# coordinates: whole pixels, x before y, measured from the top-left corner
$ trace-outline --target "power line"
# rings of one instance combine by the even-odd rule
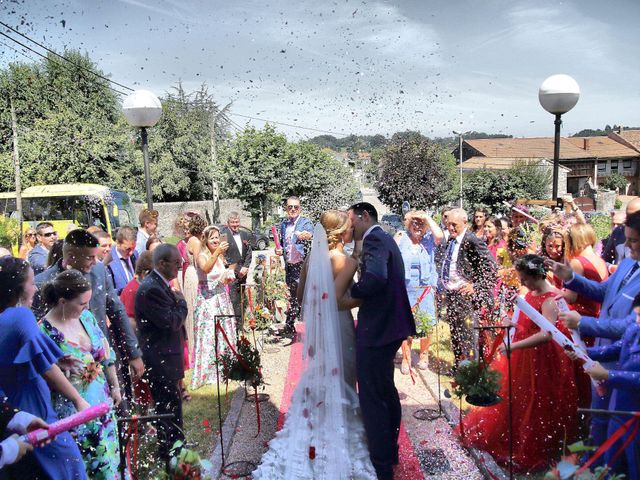
[[[9,39],[42,58],[46,60],[50,60],[47,56],[35,50],[19,41],[4,33],[0,31],[0,35],[1,35]],[[118,90],[110,86],[106,87],[121,95],[126,95],[125,93]],[[87,70],[87,69],[76,64],[72,62],[68,61],[70,63],[75,66],[84,70]],[[108,81],[109,80],[92,71],[89,69],[88,71],[101,78],[103,78]]]
[[[134,89],[103,76],[92,70],[76,63],[59,54],[53,50],[22,33],[8,25],[0,21],[0,25],[1,25],[19,35],[29,41],[37,45],[41,48],[61,59],[77,67],[90,73],[95,76],[113,84],[130,91],[134,91]],[[8,37],[15,41],[15,39]],[[6,36],[8,35],[2,34]]]
[[[336,132],[314,128],[301,126],[262,118],[245,115],[234,113],[229,113],[229,115],[235,116],[261,121],[268,123],[283,125],[295,128],[313,131],[335,135],[344,136],[346,134],[342,133]]]

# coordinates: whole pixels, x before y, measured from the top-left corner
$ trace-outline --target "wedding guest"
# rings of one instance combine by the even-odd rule
[[[235,277],[232,270],[225,268],[223,257],[229,246],[228,242],[220,242],[220,232],[216,226],[208,226],[203,233],[203,245],[199,255],[196,260],[199,283],[198,293],[194,315],[195,333],[195,342],[193,369],[190,388],[194,390],[204,385],[215,383],[218,375],[214,337],[218,336],[218,354],[225,352],[228,348],[222,335],[216,332],[215,326],[216,316],[223,315],[233,315],[233,306],[225,285],[233,281]],[[236,323],[234,317],[216,319],[221,327],[230,341],[236,338]]]
[[[581,336],[597,337],[593,347],[604,347],[621,338],[629,325],[635,321],[636,316],[632,308],[632,299],[640,293],[640,275],[638,275],[640,255],[640,211],[627,216],[625,223],[626,245],[629,249],[629,258],[625,258],[614,273],[605,281],[601,283],[587,279],[580,275],[574,273],[570,266],[547,260],[547,265],[559,277],[563,280],[565,288],[602,303],[599,318],[583,315],[575,311],[561,312],[559,317],[568,329],[577,330]],[[594,415],[591,422],[590,443],[598,446],[607,439],[608,420],[602,416]],[[607,390],[603,396],[592,388],[592,400],[591,407],[595,409],[608,409],[611,392]],[[604,364],[607,369],[612,366]]]
[[[135,277],[125,287],[120,295],[120,299],[125,308],[127,315],[130,319],[133,330],[137,332],[137,321],[135,315],[135,297],[140,284],[153,270],[153,257],[151,251],[146,251],[141,253],[136,264]],[[134,398],[137,404],[145,408],[150,407],[152,400],[148,382],[143,379],[137,379],[133,382]]]
[[[176,245],[183,259],[183,265],[178,277],[178,281],[182,291],[184,280],[184,275],[189,264],[187,252],[187,245],[186,241],[189,236],[186,226],[186,213],[182,212],[177,216],[175,222],[174,220],[173,233],[181,239],[176,244]]]
[[[144,371],[144,365],[141,352],[138,347],[138,342],[124,308],[114,290],[111,278],[105,266],[97,261],[97,256],[99,243],[95,237],[84,230],[78,228],[67,235],[64,242],[62,259],[35,278],[36,285],[40,288],[46,283],[52,281],[60,272],[72,268],[81,271],[91,284],[92,292],[89,309],[94,316],[103,333],[111,345],[125,362],[121,364],[119,369],[124,380],[121,382],[126,398],[130,398],[130,392],[126,382],[130,366],[135,378],[141,377]],[[40,319],[46,312],[46,306],[39,293],[35,296],[33,310]],[[110,328],[107,324],[107,315],[110,321]]]
[[[41,419],[24,411],[19,411],[10,404],[3,391],[0,388],[0,438],[5,439],[0,442],[0,470],[6,465],[14,464],[22,459],[25,455],[33,450],[33,446],[29,443],[22,441],[18,434],[22,435],[39,428],[48,428],[48,424]]]
[[[112,239],[108,232],[106,232],[103,230],[99,229],[92,234],[99,240],[99,248],[97,258],[98,261],[102,262],[106,265],[111,262],[112,258],[111,258],[110,254],[113,244]]]
[[[516,205],[512,207],[511,218],[512,228],[516,229],[528,222],[528,218],[525,214],[529,214],[529,208],[525,205]]]
[[[450,206],[446,206],[441,209],[441,216],[440,227],[443,232],[444,238],[444,242],[441,243],[443,246],[449,239],[448,220],[449,212],[454,208]]]
[[[186,338],[189,355],[193,356],[194,348],[194,313],[199,286],[199,278],[196,267],[196,260],[199,256],[202,247],[203,231],[208,226],[203,217],[196,213],[192,212],[188,212],[185,216],[185,228],[186,250],[188,263],[187,268],[183,270],[184,274],[182,289],[188,309],[188,313],[185,322]]]
[[[473,225],[472,230],[474,234],[480,238],[482,238],[484,234],[484,225],[488,215],[488,211],[484,208],[476,208],[474,212]]]
[[[139,213],[139,225],[137,233],[135,252],[139,256],[145,249],[146,243],[151,235],[156,235],[157,233],[159,212],[156,210],[145,208]]]
[[[501,217],[500,219],[502,230],[502,238],[506,241],[507,241],[509,233],[512,227],[510,220],[506,217]]]
[[[69,379],[83,399],[93,406],[107,402],[117,406],[122,400],[115,367],[115,355],[91,312],[87,309],[91,296],[91,284],[79,271],[71,269],[60,273],[54,280],[43,287],[42,296],[50,309],[40,323],[40,327],[44,334],[51,338],[65,355],[76,361],[76,368],[71,370]],[[92,480],[115,480],[119,478],[119,446],[115,413],[112,411],[99,419],[82,425],[75,430],[77,443],[83,456],[87,473]],[[53,393],[53,406],[61,419],[75,413],[75,408],[63,395]]]
[[[560,225],[555,224],[551,224],[543,230],[541,245],[541,255],[554,261],[559,262],[564,262],[566,245],[566,228]],[[548,280],[557,288],[562,289],[562,280],[550,271],[548,274]]]
[[[153,251],[154,270],[142,281],[135,297],[135,309],[141,348],[148,367],[148,379],[157,414],[174,414],[173,420],[158,422],[158,449],[161,459],[169,460],[169,450],[177,440],[184,441],[183,426],[182,403],[179,381],[184,377],[183,352],[184,333],[184,324],[188,311],[187,305],[182,293],[171,289],[170,282],[176,278],[181,265],[181,257],[177,248],[169,244],[162,244]]]
[[[19,250],[18,257],[19,258],[26,260],[30,251],[36,246],[36,240],[37,242],[36,234],[36,230],[32,228],[28,228],[24,234],[24,239],[22,244]]]
[[[472,409],[459,428],[465,432],[462,438],[464,443],[490,453],[499,463],[506,464],[509,459],[509,437],[506,433],[509,427],[509,409],[511,405],[514,467],[516,472],[526,473],[542,469],[560,458],[564,440],[571,441],[575,436],[577,425],[577,392],[575,382],[573,364],[560,346],[551,340],[551,334],[541,330],[526,314],[520,313],[511,345],[512,402],[502,401],[493,406]],[[554,298],[559,292],[547,282],[543,257],[527,254],[516,262],[515,266],[522,284],[529,289],[524,299],[568,337],[568,332],[558,320],[558,311]],[[500,396],[504,399],[508,398],[508,366],[505,354],[507,345],[502,343],[498,350],[501,354],[490,366],[501,373],[501,383]]]
[[[33,270],[26,261],[4,256],[0,261],[0,342],[0,388],[14,407],[39,417],[48,423],[56,422],[58,418],[51,404],[51,388],[61,393],[71,400],[78,411],[88,408],[89,404],[81,397],[62,372],[57,363],[67,362],[58,346],[41,332],[30,309],[36,289],[34,283]],[[78,447],[68,432],[59,435],[50,443],[27,454],[20,463],[7,467],[10,477],[22,479],[42,478],[78,480],[87,478],[83,461]]]
[[[285,263],[285,280],[290,292],[289,301],[289,308],[287,312],[286,325],[282,334],[290,336],[296,334],[294,325],[300,314],[300,305],[297,299],[297,291],[302,265],[310,247],[310,242],[312,238],[313,226],[312,222],[301,215],[301,203],[299,198],[291,195],[286,202],[287,219],[281,223],[279,233],[281,248],[275,250],[276,255],[283,256]]]
[[[35,273],[36,276],[47,268],[47,260],[50,249],[58,238],[58,235],[53,226],[50,222],[41,222],[36,227],[36,231],[38,243],[28,254],[28,260]]]
[[[476,356],[478,347],[477,334],[473,327],[478,325],[479,315],[483,308],[491,310],[493,303],[493,291],[495,284],[496,264],[485,243],[470,232],[467,227],[467,213],[462,209],[452,209],[448,216],[448,226],[450,237],[445,247],[438,250],[436,261],[439,273],[439,289],[441,304],[439,308],[445,308],[447,313],[444,319],[449,323],[455,360],[454,370],[463,359]]]
[[[625,232],[624,221],[618,226],[613,228],[612,232],[603,248],[602,257],[609,265],[619,265],[624,258],[629,258],[628,250],[625,246],[626,237],[625,236]],[[636,197],[627,204],[625,211],[625,218],[639,211],[640,211],[640,197]],[[613,273],[614,268],[609,271]]]
[[[494,258],[495,260],[497,257],[497,253],[499,249],[505,249],[507,244],[502,235],[502,222],[497,218],[493,216],[489,216],[484,222],[483,231],[484,238],[487,245],[487,248]]]
[[[638,346],[640,339],[640,295],[635,296],[632,306],[637,319],[627,327],[621,339],[608,346],[588,348],[587,352],[588,356],[597,362],[586,370],[593,380],[604,382],[604,387],[612,391],[611,398],[608,409],[614,411],[640,411],[640,353]],[[611,469],[611,473],[622,474],[631,479],[640,478],[640,447],[637,439],[630,442],[624,450],[624,454],[614,459],[615,452],[620,449],[631,433],[627,432],[605,452],[604,463]],[[609,439],[629,418],[616,415],[608,417],[607,435]],[[599,361],[608,362],[609,368],[605,368]]]
[[[437,287],[438,277],[434,259],[436,247],[443,240],[443,232],[434,220],[426,212],[414,210],[406,213],[404,222],[406,231],[405,235],[400,236],[397,240],[404,264],[405,282],[409,299],[416,325],[417,336],[420,340],[420,354],[417,368],[423,370],[428,369],[428,350],[430,342],[429,334],[435,324],[435,291]],[[408,374],[411,363],[411,349],[413,338],[409,336],[402,344],[403,358],[401,368],[401,374]]]
[[[62,257],[64,240],[60,239],[53,244],[49,252],[47,259],[47,268],[48,268],[58,262]]]
[[[118,229],[115,239],[116,243],[111,250],[111,261],[107,266],[108,270],[111,275],[116,293],[118,296],[126,284],[133,278],[138,255],[136,251],[137,237],[137,233],[132,227],[124,226]]]
[[[150,235],[146,242],[145,247],[145,251],[147,251],[151,252],[159,245],[163,243],[164,243],[161,239],[154,234],[155,235]]]
[[[224,254],[225,259],[235,273],[235,279],[229,286],[229,293],[236,318],[236,329],[241,330],[243,326],[242,321],[243,317],[241,296],[244,284],[246,285],[247,274],[252,261],[252,249],[250,243],[250,235],[247,231],[240,230],[240,216],[238,212],[232,210],[227,217],[227,225],[221,229],[220,234],[224,237],[226,234],[226,240],[229,246],[228,250]]]

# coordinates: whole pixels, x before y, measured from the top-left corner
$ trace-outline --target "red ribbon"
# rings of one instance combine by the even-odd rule
[[[129,464],[129,470],[133,479],[134,477],[135,479],[134,472],[137,472],[138,450],[138,427],[139,423],[137,417],[134,415],[129,423],[127,434],[128,442],[125,450],[127,459]],[[131,462],[131,455],[130,457],[131,449],[131,438],[133,432],[133,462]]]
[[[424,289],[421,295],[418,299],[416,303],[413,305],[412,310],[417,309],[419,306],[421,302],[427,294],[431,291],[432,287],[431,285],[424,287]]]
[[[593,455],[573,476],[577,477],[587,469],[607,451],[628,431],[632,429],[628,437],[617,450],[611,460],[612,464],[625,449],[634,438],[640,427],[640,412],[638,412],[614,432],[612,436],[607,439],[596,451]]]

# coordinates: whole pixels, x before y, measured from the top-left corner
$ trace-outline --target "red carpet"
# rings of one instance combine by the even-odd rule
[[[290,348],[290,354],[286,380],[284,386],[283,394],[280,405],[280,413],[277,427],[278,431],[284,425],[285,414],[289,407],[292,395],[296,387],[303,370],[302,352],[303,346],[301,339],[305,326],[300,324],[296,327],[298,335],[297,340]],[[410,439],[402,423],[399,438],[399,465],[395,467],[394,476],[396,480],[418,480],[424,478],[419,462]]]

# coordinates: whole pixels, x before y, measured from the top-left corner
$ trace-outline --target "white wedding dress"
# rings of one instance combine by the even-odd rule
[[[338,312],[325,229],[318,223],[314,231],[303,301],[303,317],[305,328],[303,359],[306,363],[306,368],[293,394],[290,407],[286,415],[284,426],[269,443],[269,449],[263,456],[260,464],[252,474],[253,480],[376,480],[376,474],[369,457],[364,428],[360,417],[359,402],[353,387],[347,384],[344,378],[353,376],[353,372],[344,372],[342,350],[348,344],[342,340],[343,333],[348,335],[350,312]]]

